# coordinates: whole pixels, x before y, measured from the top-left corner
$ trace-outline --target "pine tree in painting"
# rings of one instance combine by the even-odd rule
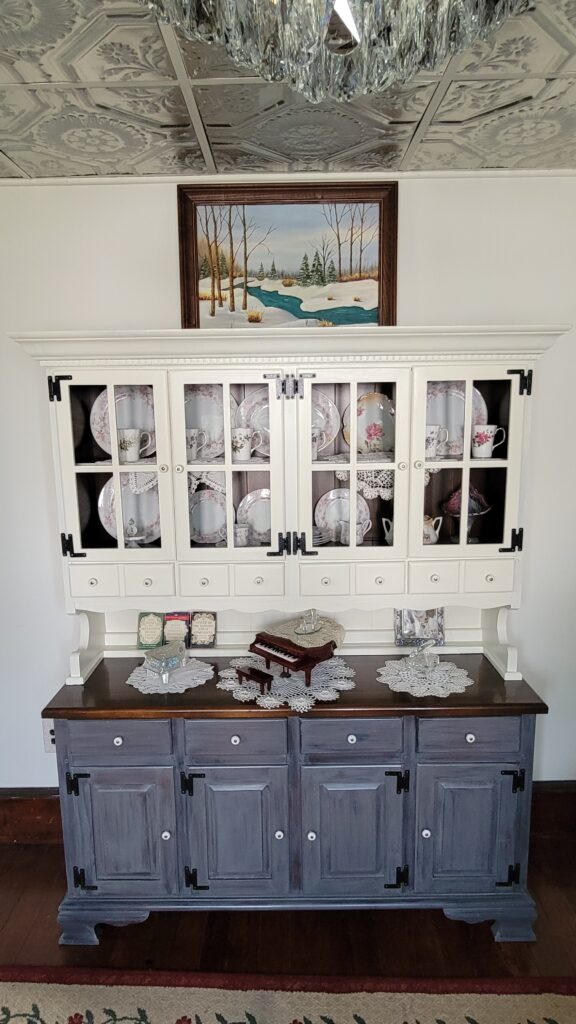
[[[228,275],[228,263],[224,251],[220,249],[219,258],[219,264],[220,274],[222,278],[227,277]]]
[[[276,268],[274,260],[272,260],[271,268],[270,269],[269,274],[269,278],[273,280],[275,280],[278,278],[278,274]]]
[[[265,273],[262,261],[261,263],[258,272],[256,276],[258,280],[262,281],[265,277]]]
[[[205,255],[202,260],[200,265],[199,274],[200,279],[202,279],[210,277],[210,268],[208,259],[206,255]]]
[[[326,283],[336,283],[338,279],[336,270],[333,259],[331,259],[328,265],[326,275]]]
[[[309,285],[311,281],[310,265],[307,253],[305,253],[302,260],[300,269],[298,277],[299,283],[303,285]]]
[[[310,273],[311,283],[315,285],[322,285],[325,283],[320,256],[318,250],[316,250],[312,263]]]

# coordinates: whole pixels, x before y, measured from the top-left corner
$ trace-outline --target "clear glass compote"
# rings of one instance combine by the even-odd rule
[[[491,510],[490,506],[480,512],[469,513],[467,517],[466,544],[479,543],[479,538],[471,535],[476,520]],[[459,543],[460,530],[458,525],[456,534],[451,538],[453,543]],[[461,517],[460,514],[454,513],[445,513],[452,517],[458,524]]]

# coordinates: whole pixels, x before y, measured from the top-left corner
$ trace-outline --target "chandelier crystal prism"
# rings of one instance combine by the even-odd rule
[[[180,30],[187,39],[223,45],[233,62],[265,80],[285,83],[315,104],[327,99],[349,100],[362,95],[378,93],[409,80],[420,70],[432,70],[447,58],[486,37],[509,17],[529,8],[529,0],[139,0],[161,20]]]

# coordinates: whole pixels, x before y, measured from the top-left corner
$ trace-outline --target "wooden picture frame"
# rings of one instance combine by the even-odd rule
[[[397,182],[356,184],[332,184],[323,186],[298,184],[242,185],[178,185],[178,198],[182,328],[258,328],[290,326],[327,327],[396,324],[397,225]]]

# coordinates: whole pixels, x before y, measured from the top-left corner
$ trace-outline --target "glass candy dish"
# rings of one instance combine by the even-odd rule
[[[167,684],[170,672],[183,667],[186,663],[186,648],[183,641],[173,641],[147,652],[144,662],[144,667],[148,670],[162,677],[162,681]]]

